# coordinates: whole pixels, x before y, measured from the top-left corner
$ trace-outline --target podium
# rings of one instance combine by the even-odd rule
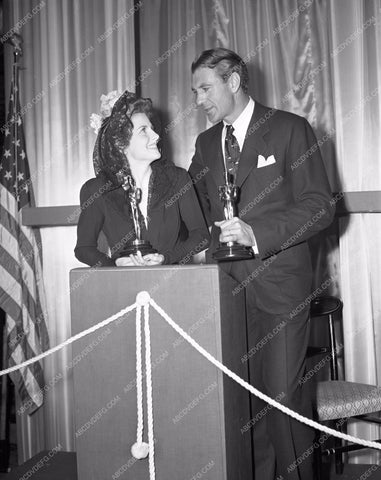
[[[174,331],[151,305],[149,311],[150,319],[156,480],[190,480],[202,477],[209,480],[252,480],[251,437],[250,432],[240,431],[250,419],[249,393],[214,366]],[[165,312],[211,354],[242,378],[248,379],[248,365],[240,359],[247,351],[244,293],[233,295],[236,282],[215,265],[201,266],[172,266],[133,268],[78,268],[70,272],[72,335],[78,333],[98,323],[134,303],[139,292],[146,291]],[[105,327],[73,343],[73,363],[76,443],[78,480],[126,479],[149,480],[148,458],[137,461],[131,454],[130,448],[136,441],[137,415],[136,392],[136,368],[135,309]],[[144,430],[143,441],[147,441],[146,403],[144,398]],[[145,375],[143,370],[143,392],[145,392]]]

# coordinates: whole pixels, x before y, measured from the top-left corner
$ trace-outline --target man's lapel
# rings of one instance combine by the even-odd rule
[[[224,159],[222,149],[222,143],[221,139],[222,135],[223,123],[221,122],[216,125],[211,135],[209,146],[210,151],[210,155],[207,156],[212,159],[209,165],[210,165],[211,173],[217,186],[225,185],[224,172]]]
[[[264,153],[267,148],[267,144],[264,138],[265,134],[269,131],[266,118],[266,114],[268,115],[271,110],[256,102],[253,115],[248,128],[242,152],[240,158],[236,182],[240,188],[254,167],[257,168],[258,155]]]

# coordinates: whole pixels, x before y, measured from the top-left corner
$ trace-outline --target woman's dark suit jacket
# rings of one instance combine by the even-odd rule
[[[164,255],[166,264],[180,263],[187,263],[193,255],[207,248],[209,243],[209,234],[194,190],[192,181],[185,170],[163,160],[158,160],[152,164],[152,175],[148,205],[148,229],[143,231],[142,237],[149,241],[158,252]],[[110,266],[115,265],[115,259],[128,241],[135,240],[134,226],[129,207],[126,201],[124,190],[120,187],[109,191],[111,182],[98,177],[87,181],[81,189],[80,195],[81,211],[77,231],[77,244],[75,248],[75,254],[78,260],[90,266]],[[105,234],[111,253],[111,258],[98,250],[98,236],[102,230]]]

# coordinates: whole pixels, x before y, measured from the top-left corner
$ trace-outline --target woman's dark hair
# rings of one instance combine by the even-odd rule
[[[104,119],[98,135],[93,154],[94,169],[97,176],[104,175],[112,182],[114,186],[118,186],[120,182],[116,174],[121,170],[126,174],[130,174],[130,170],[127,158],[124,152],[130,141],[133,130],[132,115],[138,113],[145,113],[150,120],[153,116],[153,110],[152,101],[148,98],[141,98],[126,90],[116,102],[112,109],[110,116]]]
[[[223,48],[212,49],[203,51],[197,59],[192,63],[191,68],[192,74],[199,68],[207,68],[216,69],[216,71],[225,83],[234,71],[239,74],[241,82],[241,87],[244,93],[248,92],[249,77],[247,67],[245,63],[239,55],[229,49]]]

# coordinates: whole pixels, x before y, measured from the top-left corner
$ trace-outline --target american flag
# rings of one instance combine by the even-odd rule
[[[0,165],[0,307],[5,311],[7,320],[8,351],[9,367],[18,364],[39,354],[49,347],[44,296],[41,259],[41,240],[39,231],[22,225],[21,220],[21,211],[22,207],[35,206],[25,144],[20,107],[18,81],[18,68],[15,62],[7,122],[1,129],[4,136],[4,142]],[[43,404],[44,380],[42,364],[37,362],[12,373],[11,377],[20,396],[24,411],[31,413]]]

